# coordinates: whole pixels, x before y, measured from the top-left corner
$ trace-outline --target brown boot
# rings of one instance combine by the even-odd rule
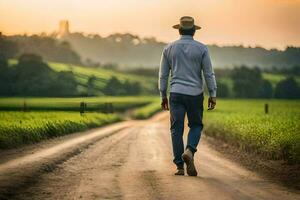
[[[182,154],[182,158],[185,163],[186,163],[187,167],[187,174],[190,176],[197,176],[197,171],[194,164],[194,160],[193,156],[194,157],[192,152],[190,151],[192,150],[186,149],[186,151]]]
[[[173,175],[184,176],[184,168],[177,168],[177,172],[173,173],[175,174]]]

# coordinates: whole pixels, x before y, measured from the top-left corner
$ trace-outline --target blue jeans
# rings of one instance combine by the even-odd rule
[[[177,93],[170,93],[170,109],[171,133],[173,150],[174,158],[173,162],[177,165],[178,168],[183,168],[184,162],[181,157],[184,152],[184,144],[183,140],[184,124],[185,114],[187,114],[188,120],[188,125],[190,129],[188,135],[187,145],[186,148],[189,148],[194,154],[197,150],[197,146],[199,142],[201,136],[201,132],[203,128],[202,118],[203,116],[203,98],[204,100],[203,94],[195,96],[186,95]]]

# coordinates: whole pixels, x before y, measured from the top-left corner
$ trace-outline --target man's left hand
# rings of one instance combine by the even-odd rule
[[[163,110],[169,110],[168,99],[169,98],[166,97],[162,98],[162,101],[161,106]]]

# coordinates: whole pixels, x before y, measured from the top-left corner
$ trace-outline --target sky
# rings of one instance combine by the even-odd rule
[[[206,44],[231,45],[260,46],[267,48],[276,48],[283,49],[287,46],[300,46],[300,0],[83,0],[0,0],[0,31],[4,34],[8,35],[25,33],[29,34],[45,32],[49,33],[58,29],[58,24],[60,20],[69,20],[71,32],[81,32],[94,34],[96,33],[105,36],[116,32],[123,33],[129,32],[144,37],[155,37],[160,41],[169,42],[178,38],[178,32],[170,27],[178,23],[180,17],[186,15],[193,16],[197,24],[201,26],[201,30],[197,32],[195,38]]]

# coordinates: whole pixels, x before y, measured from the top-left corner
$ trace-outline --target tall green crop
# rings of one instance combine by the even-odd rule
[[[284,100],[220,100],[217,105],[217,109],[213,111],[208,111],[205,116],[205,130],[206,134],[219,138],[236,145],[247,150],[255,151],[269,158],[276,159],[283,159],[292,162],[300,162],[300,101]],[[269,108],[269,114],[264,114],[264,104],[268,102]]]

